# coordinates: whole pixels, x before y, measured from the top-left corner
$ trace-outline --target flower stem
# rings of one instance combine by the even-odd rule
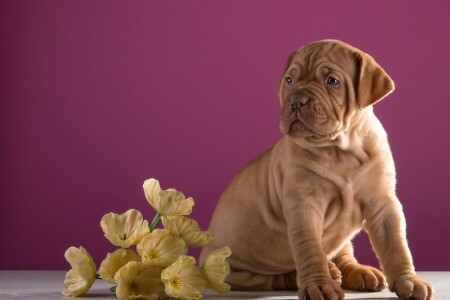
[[[149,227],[151,233],[154,229],[155,229],[161,217],[161,215],[158,211],[151,223]]]
[[[110,291],[114,293],[116,292],[116,290],[117,286],[114,286],[110,288]]]
[[[100,275],[97,273],[96,274],[96,279],[101,279]]]

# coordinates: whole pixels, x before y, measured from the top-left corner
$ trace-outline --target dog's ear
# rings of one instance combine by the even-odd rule
[[[357,102],[360,109],[362,109],[379,101],[394,91],[395,87],[393,80],[389,76],[376,62],[371,56],[365,53],[355,52],[355,56],[357,65],[356,90],[355,88]]]

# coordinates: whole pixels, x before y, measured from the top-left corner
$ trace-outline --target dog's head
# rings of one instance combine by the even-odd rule
[[[379,66],[371,56],[351,46],[336,40],[324,40],[307,45],[294,52],[290,55],[279,86],[279,95],[281,106],[280,128],[283,133],[297,137],[308,137],[320,140],[334,139],[339,133],[348,129],[355,114],[385,97],[394,90],[394,83],[384,70]]]

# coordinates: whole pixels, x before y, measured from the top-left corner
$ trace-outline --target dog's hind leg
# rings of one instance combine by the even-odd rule
[[[251,272],[245,271],[231,271],[226,281],[226,282],[230,284],[233,290],[297,290],[296,275],[295,271],[284,274],[270,275],[266,275],[256,274]]]
[[[387,287],[385,276],[379,270],[370,266],[359,264],[354,256],[352,244],[349,241],[333,260],[337,267],[342,272],[342,287],[346,289],[362,291],[379,291]]]
[[[297,272],[295,271],[283,274],[271,275],[263,275],[245,271],[231,271],[227,281],[234,290],[298,290],[296,279]],[[328,261],[330,275],[337,283],[341,284],[341,272],[333,262]]]

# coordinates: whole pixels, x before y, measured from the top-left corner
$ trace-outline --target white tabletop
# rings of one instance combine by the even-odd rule
[[[64,299],[66,300],[74,298],[67,298],[61,295],[61,291],[64,287],[63,282],[66,271],[0,271],[0,300],[15,299],[30,299],[41,300]],[[295,292],[278,291],[264,292],[245,292],[233,291],[224,296],[218,295],[211,291],[207,291],[204,298],[217,300],[226,299],[247,299],[270,300],[298,299]],[[437,296],[433,299],[439,300],[450,299],[450,272],[418,272],[420,277],[433,285]],[[101,280],[97,280],[89,292],[81,299],[118,299],[108,290],[112,285]],[[346,291],[345,299],[376,299],[380,300],[387,299],[398,299],[395,294],[391,293],[387,290],[375,293],[365,293]]]

